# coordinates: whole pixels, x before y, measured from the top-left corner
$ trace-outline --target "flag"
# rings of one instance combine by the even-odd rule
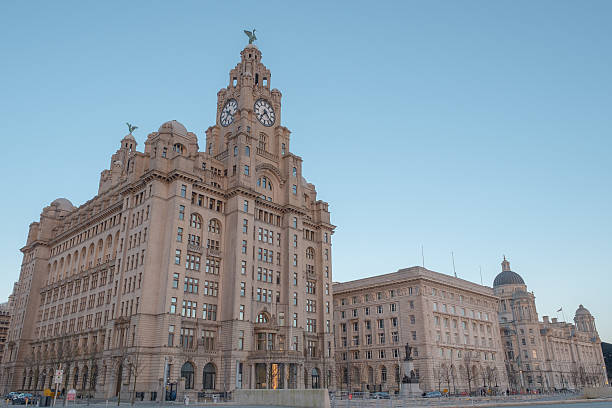
[[[562,311],[562,307],[558,310],[557,311],[557,312],[561,312]]]

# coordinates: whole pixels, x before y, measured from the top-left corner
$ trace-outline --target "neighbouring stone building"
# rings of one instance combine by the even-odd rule
[[[401,377],[405,374],[400,372],[401,362],[405,356],[404,345],[408,342],[413,348],[414,365],[423,391],[437,390],[450,392],[517,391],[542,391],[607,386],[606,367],[593,316],[580,304],[574,318],[574,324],[562,322],[545,316],[539,321],[533,293],[529,293],[521,276],[510,270],[510,263],[504,258],[501,272],[497,275],[491,288],[419,267],[403,269],[396,272],[342,283],[334,283],[334,320],[336,349],[336,388],[354,391],[398,391]]]
[[[423,391],[446,389],[453,393],[474,391],[488,388],[506,389],[507,385],[497,314],[498,299],[491,288],[419,267],[412,267],[392,273],[341,283],[334,283],[334,323],[335,327],[337,388],[354,391],[397,391],[404,373],[400,372],[401,362],[405,357],[404,344],[412,345],[415,370]]]
[[[574,323],[559,322],[557,318],[542,317],[539,321],[533,292],[527,292],[527,287],[522,277],[510,269],[510,263],[504,258],[502,265],[502,272],[496,276],[493,285],[495,293],[499,298],[499,315],[502,341],[505,349],[506,369],[511,389],[536,389],[540,390],[563,389],[577,389],[585,387],[598,387],[607,385],[607,378],[600,340],[593,317],[587,309],[580,305],[575,314]]]
[[[4,303],[0,304],[0,362],[2,361],[2,357],[5,349],[7,340],[11,317],[12,299]]]
[[[101,173],[98,195],[77,208],[64,198],[54,200],[30,226],[19,279],[14,292],[15,307],[0,375],[1,389],[38,391],[51,386],[53,369],[61,367],[65,372],[60,389],[76,388],[80,394],[108,398],[134,391],[147,400],[161,399],[164,388],[195,398],[198,391],[230,391],[237,388],[317,388],[330,386],[334,381],[331,276],[331,238],[334,230],[326,202],[318,200],[315,186],[307,182],[302,173],[302,159],[290,151],[290,132],[282,123],[281,91],[271,88],[271,72],[261,63],[261,52],[252,44],[241,51],[241,60],[228,75],[229,85],[217,93],[216,124],[206,130],[205,151],[200,150],[198,137],[176,121],[169,121],[148,136],[142,152],[131,132],[120,141],[119,148],[112,156],[109,169]]]

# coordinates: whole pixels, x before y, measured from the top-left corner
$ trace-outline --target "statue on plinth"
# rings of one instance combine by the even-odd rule
[[[412,353],[412,347],[408,344],[410,343],[406,343],[405,348],[406,352],[405,350],[406,357],[405,355],[405,361],[412,361],[413,359],[411,355]]]

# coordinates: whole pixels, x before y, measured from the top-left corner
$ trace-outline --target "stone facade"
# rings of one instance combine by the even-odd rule
[[[403,269],[397,272],[348,282],[334,284],[334,324],[335,328],[337,388],[355,391],[397,391],[403,373],[400,368],[405,356],[404,345],[408,342],[413,348],[414,365],[422,391],[477,392],[486,391],[544,391],[608,386],[601,344],[593,317],[581,304],[574,317],[574,324],[562,322],[545,316],[539,321],[533,293],[529,293],[521,276],[510,270],[510,263],[504,258],[501,273],[497,275],[491,288],[418,267]]]
[[[348,282],[334,284],[334,323],[335,327],[337,388],[355,391],[398,391],[401,378],[405,375],[400,368],[405,356],[405,344],[410,343],[414,365],[422,391],[446,389],[453,393],[466,392],[492,388],[505,389],[507,385],[497,315],[498,300],[492,289],[420,267],[413,267],[396,272]]]
[[[9,301],[4,303],[0,304],[0,361],[2,361],[2,357],[5,349],[8,336],[8,332],[10,324],[12,303],[10,299]]]
[[[580,389],[586,387],[600,387],[608,384],[600,340],[593,317],[581,304],[575,314],[574,320],[575,324],[560,322],[556,318],[550,319],[548,315],[539,320],[533,293],[527,292],[527,287],[522,278],[510,269],[510,263],[504,258],[501,272],[494,281],[494,291],[500,300],[499,307],[500,329],[505,352],[507,376],[512,389],[520,390],[531,389],[545,390],[562,389]]]
[[[290,152],[290,131],[281,123],[281,92],[270,87],[271,72],[261,63],[261,52],[252,44],[241,51],[241,60],[229,74],[229,85],[217,94],[217,123],[206,131],[206,151],[199,151],[198,137],[176,121],[167,122],[146,138],[144,151],[139,151],[131,133],[123,138],[107,169],[101,173],[98,195],[76,209],[67,199],[55,200],[30,227],[19,279],[15,291],[15,318],[11,323],[1,374],[2,390],[40,390],[50,385],[52,370],[61,367],[65,372],[62,389],[76,388],[80,393],[106,398],[145,392],[144,399],[160,399],[164,385],[195,397],[198,391],[230,391],[237,388],[326,388],[333,380],[332,296],[331,291],[331,237],[334,231],[327,203],[317,199],[316,188],[302,176],[302,159]]]

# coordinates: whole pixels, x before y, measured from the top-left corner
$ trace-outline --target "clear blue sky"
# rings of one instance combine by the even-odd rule
[[[207,127],[215,123],[216,92],[226,85],[229,70],[236,64],[247,37],[241,31],[256,27],[264,62],[272,72],[271,84],[283,92],[283,124],[292,130],[292,151],[304,158],[304,175],[317,186],[319,198],[328,201],[337,230],[334,236],[334,279],[340,281],[389,272],[420,263],[423,244],[426,268],[452,274],[451,250],[459,276],[480,283],[479,266],[485,283],[491,285],[504,253],[536,294],[539,314],[555,316],[561,306],[569,320],[581,302],[594,314],[602,339],[612,341],[610,286],[612,243],[611,140],[612,118],[612,59],[610,51],[612,1],[546,1],[302,2],[204,2],[200,1],[32,2],[0,1],[0,133],[4,152],[1,162],[3,196],[0,241],[0,269],[5,279],[0,298],[7,298],[18,275],[28,225],[50,201],[63,195],[79,206],[96,194],[100,174],[126,132],[126,120],[139,126],[135,133],[141,149],[147,134],[169,119],[177,119],[202,138]]]

